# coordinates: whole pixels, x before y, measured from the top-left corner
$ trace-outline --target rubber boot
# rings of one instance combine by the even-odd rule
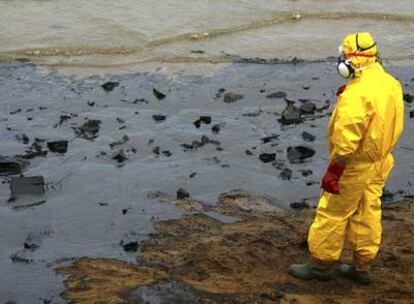
[[[371,277],[368,271],[357,271],[355,267],[351,265],[345,264],[341,264],[338,268],[341,275],[346,278],[362,284],[366,284],[367,285],[371,283]]]
[[[331,267],[318,264],[312,261],[309,261],[308,263],[302,264],[291,265],[288,270],[288,273],[294,277],[306,280],[313,279],[324,280],[328,280],[332,277],[330,273]]]

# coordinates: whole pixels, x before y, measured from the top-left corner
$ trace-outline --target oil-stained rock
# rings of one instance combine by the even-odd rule
[[[127,159],[128,161],[128,159],[123,149],[120,150],[114,153],[114,156],[113,154],[112,159],[117,161],[118,163],[122,163],[126,161]]]
[[[126,252],[137,252],[139,243],[135,241],[134,242],[130,242],[125,244],[122,242],[121,241],[121,245]]]
[[[287,100],[286,99],[287,104],[286,108],[282,111],[281,118],[277,120],[283,125],[287,125],[296,124],[302,122],[301,113],[301,111],[295,106],[293,101]]]
[[[82,125],[78,127],[73,127],[73,129],[78,136],[88,140],[92,140],[98,136],[98,131],[99,133],[101,122],[102,124],[101,120],[95,120],[92,119],[88,120]]]
[[[68,141],[66,140],[61,140],[59,141],[47,142],[47,146],[50,151],[63,154],[67,152],[68,145]]]
[[[285,168],[280,172],[279,177],[283,180],[290,180],[292,177],[292,170],[288,168]]]
[[[43,177],[42,176],[38,176],[26,177],[21,176],[19,177],[14,177],[11,179],[10,186],[11,195],[14,199],[20,195],[28,194],[35,195],[43,194],[45,191],[45,182]]]
[[[17,140],[23,143],[24,144],[28,144],[30,140],[26,134],[22,134],[20,135],[16,135],[16,140]]]
[[[221,143],[219,141],[210,139],[210,138],[204,135],[203,134],[200,141],[196,140],[192,141],[192,143],[190,144],[181,144],[182,147],[184,147],[185,151],[190,150],[196,149],[202,147],[207,144],[214,144],[212,145],[220,146]]]
[[[310,133],[306,131],[303,131],[301,135],[304,141],[309,142],[313,142],[316,138],[316,136],[315,136]]]
[[[245,191],[241,189],[236,189],[228,192],[223,193],[219,195],[218,203],[214,210],[224,214],[237,215],[248,215],[246,214],[255,215],[263,215],[268,214],[281,215],[285,214],[285,212],[276,199],[269,197],[261,195],[256,195]]]
[[[162,153],[162,154],[167,157],[169,157],[173,154],[168,150],[164,150],[160,152]]]
[[[19,108],[20,109],[17,109],[13,111],[10,112],[10,115],[13,115],[21,112],[23,111]]]
[[[277,141],[279,139],[280,135],[276,134],[274,134],[264,137],[261,138],[262,143],[267,143]]]
[[[240,100],[244,98],[244,96],[240,94],[237,94],[228,92],[224,94],[224,99],[222,100],[226,103],[232,103]]]
[[[153,94],[157,99],[161,100],[165,98],[166,96],[167,95],[154,88],[153,89]]]
[[[166,120],[166,116],[164,115],[159,114],[156,114],[152,115],[153,120],[159,122]]]
[[[109,144],[111,148],[116,147],[114,146],[122,145],[129,141],[129,139],[128,135],[124,135],[120,140],[116,141],[113,142]]]
[[[276,158],[276,153],[263,153],[259,155],[259,159],[264,163],[266,163],[274,161]]]
[[[49,151],[43,150],[43,146],[45,141],[44,139],[36,138],[35,137],[34,141],[30,147],[26,150],[26,154],[22,155],[20,155],[21,158],[28,159],[32,159],[36,157],[45,157]]]
[[[101,86],[104,90],[108,92],[112,91],[115,87],[119,86],[119,82],[118,82],[111,81],[107,82],[101,85]]]
[[[302,176],[306,177],[312,175],[313,173],[313,171],[309,169],[305,169],[307,170],[301,170],[302,174]]]
[[[302,114],[308,114],[306,115],[314,114],[317,108],[315,104],[312,102],[309,101],[302,104],[299,109]]]
[[[155,146],[152,150],[153,153],[157,155],[160,155],[160,147],[159,146]]]
[[[211,129],[212,133],[215,134],[219,134],[219,133],[221,129],[221,128],[225,126],[225,125],[224,121],[223,123],[219,123],[212,126]]]
[[[202,123],[207,124],[211,124],[211,116],[200,116],[200,118],[198,120],[194,121],[194,126],[195,124],[196,128],[200,128],[200,127]]]
[[[414,95],[412,95],[408,93],[404,93],[403,96],[403,100],[408,103],[412,103],[414,100]]]
[[[293,202],[295,203],[291,203],[290,206],[293,209],[305,209],[310,207],[308,203],[306,202]]]
[[[181,188],[180,187],[177,191],[177,199],[185,199],[190,197],[190,195],[185,189]]]
[[[266,96],[266,98],[273,99],[279,99],[284,98],[288,95],[284,92],[282,91],[276,91],[278,92],[271,93]]]
[[[0,176],[3,175],[11,175],[20,174],[25,167],[29,164],[29,162],[19,158],[8,157],[4,157],[0,156]]]
[[[314,149],[310,147],[304,146],[296,146],[294,147],[288,147],[287,150],[287,156],[290,163],[300,163],[311,157],[316,153]]]

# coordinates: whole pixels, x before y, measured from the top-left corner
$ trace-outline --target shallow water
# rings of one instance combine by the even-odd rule
[[[53,153],[33,159],[23,174],[27,176],[42,175],[49,186],[46,195],[46,203],[32,208],[14,210],[15,203],[9,203],[9,178],[2,176],[0,186],[0,303],[12,300],[22,303],[43,303],[43,299],[52,299],[52,303],[63,303],[58,294],[63,290],[63,277],[55,275],[54,268],[76,257],[111,257],[134,261],[136,255],[124,253],[119,241],[144,241],[153,230],[154,220],[178,217],[183,213],[173,205],[148,198],[149,192],[162,191],[173,197],[179,187],[186,188],[192,198],[212,205],[216,203],[219,194],[237,188],[275,198],[283,207],[306,198],[312,205],[316,204],[320,193],[319,182],[326,165],[326,142],[325,135],[329,109],[324,111],[321,119],[310,119],[301,124],[284,127],[277,121],[286,104],[282,99],[270,99],[265,97],[268,93],[284,91],[289,99],[296,100],[306,97],[322,107],[327,99],[334,101],[334,90],[342,82],[336,75],[335,67],[328,63],[309,63],[277,65],[233,64],[213,77],[180,75],[170,76],[154,73],[99,77],[95,76],[80,80],[63,77],[58,73],[42,75],[36,66],[30,63],[0,64],[0,135],[3,143],[0,147],[0,155],[12,156],[23,153],[35,137],[50,140],[70,139],[67,153],[63,155]],[[413,120],[408,117],[412,107],[407,103],[406,130],[395,152],[396,165],[386,187],[393,192],[401,190],[414,194],[414,187],[411,182],[414,172],[412,144],[414,140]],[[135,147],[137,152],[128,154],[129,159],[121,169],[110,157],[99,157],[101,150],[113,154],[109,144],[122,138],[126,133],[130,139],[124,148]],[[91,142],[74,136],[72,127],[82,124],[85,118],[103,120],[98,138]],[[290,145],[309,145],[316,150],[316,155],[304,163],[294,164],[287,163],[286,150]],[[281,172],[269,163],[264,165],[259,159],[260,153],[273,153],[292,170],[292,180],[284,180],[279,177]],[[181,144],[199,140],[203,134],[221,142],[222,152],[210,144],[193,151],[185,152]],[[413,89],[413,67],[390,69],[400,78],[407,92]],[[243,95],[244,99],[228,104],[214,97],[220,88]],[[192,123],[202,115],[211,115],[213,123],[196,128]],[[111,92],[105,92],[100,85],[109,80],[119,81],[120,85]],[[31,234],[39,248],[33,251],[23,249],[23,245]],[[151,151],[155,145],[172,152],[171,156],[157,156]],[[10,257],[15,254],[33,260],[30,264],[13,263]],[[305,130],[317,136],[313,143],[305,143],[300,135]],[[274,146],[270,143],[263,144],[260,138],[274,134],[280,135]],[[79,114],[58,127],[54,127],[62,114]],[[151,92],[154,87],[168,94],[164,100],[157,100]],[[153,122],[152,114],[163,114],[168,117],[163,123]],[[31,141],[26,145],[16,140],[16,136],[25,133]],[[224,123],[219,134],[213,134],[210,127],[217,123]],[[307,168],[314,173],[304,178],[301,172]],[[149,103],[132,103],[136,98],[145,98]],[[246,116],[242,114],[257,113],[262,108],[260,116]],[[120,118],[126,122],[120,125],[116,118]],[[238,219],[230,218],[219,218],[226,221]],[[246,155],[248,148],[254,155]],[[12,115],[18,108],[22,111]],[[87,102],[95,102],[93,107]]]
[[[355,31],[370,31],[378,40],[378,44],[384,58],[399,60],[413,57],[414,38],[408,34],[414,32],[414,6],[411,0],[396,1],[389,5],[389,1],[327,1],[323,0],[281,1],[268,0],[250,1],[227,0],[191,1],[184,0],[140,1],[125,0],[115,1],[99,0],[83,1],[19,0],[9,1],[5,0],[0,2],[1,31],[0,36],[0,59],[26,57],[48,66],[92,69],[97,68],[141,66],[145,64],[173,63],[185,66],[189,63],[218,63],[232,61],[225,53],[244,57],[287,58],[295,56],[308,59],[321,58],[337,55],[337,47],[345,34]]]

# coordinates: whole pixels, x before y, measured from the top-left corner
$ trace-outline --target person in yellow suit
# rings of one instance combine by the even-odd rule
[[[384,70],[379,60],[376,43],[369,33],[355,33],[347,36],[340,47],[341,56],[338,62],[338,71],[344,78],[351,78],[346,87],[339,91],[337,103],[331,117],[328,129],[329,153],[329,164],[322,181],[323,191],[318,206],[316,215],[308,234],[308,244],[311,257],[308,263],[290,266],[289,274],[302,279],[330,279],[333,270],[339,261],[344,244],[346,240],[353,252],[353,265],[339,264],[340,273],[350,279],[363,283],[369,284],[371,280],[369,269],[378,252],[381,240],[381,202],[382,190],[394,163],[392,152],[402,133],[404,121],[404,103],[400,83]]]

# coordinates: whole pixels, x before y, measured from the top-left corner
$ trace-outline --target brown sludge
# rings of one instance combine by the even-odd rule
[[[58,273],[69,275],[65,282],[66,289],[63,298],[74,303],[137,303],[137,299],[131,301],[131,295],[138,287],[176,282],[180,282],[201,294],[197,303],[359,303],[411,303],[414,296],[414,242],[412,238],[414,230],[414,202],[401,202],[384,208],[383,225],[383,243],[378,258],[373,267],[374,283],[370,286],[359,286],[337,276],[331,282],[301,281],[287,275],[287,268],[290,264],[304,261],[307,256],[306,233],[315,211],[307,209],[296,215],[281,215],[277,208],[272,209],[266,204],[272,204],[272,199],[234,192],[221,194],[217,207],[204,208],[223,214],[241,215],[242,220],[230,223],[225,223],[201,213],[185,215],[178,219],[160,221],[155,224],[156,232],[141,248],[140,263],[136,265],[113,259],[80,258],[71,266],[56,269]],[[172,198],[171,203],[185,211],[199,209],[200,202],[196,202],[197,208],[190,208],[192,200],[181,200],[179,205]],[[245,208],[247,198],[253,204],[260,207],[254,211]],[[344,261],[350,261],[350,252],[345,252]]]

